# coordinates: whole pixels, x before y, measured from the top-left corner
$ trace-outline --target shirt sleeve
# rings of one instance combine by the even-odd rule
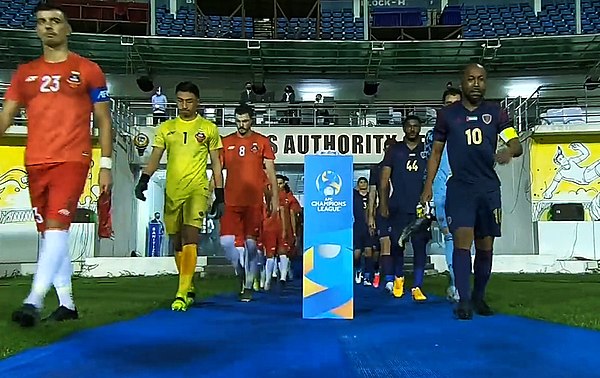
[[[5,95],[5,99],[8,100],[17,102],[22,105],[25,105],[26,102],[23,93],[23,88],[22,88],[24,81],[22,75],[22,69],[19,67],[12,77],[10,85]]]
[[[88,69],[88,76],[89,74],[88,83],[88,92],[91,100],[93,104],[101,102],[106,102],[110,101],[110,97],[108,93],[107,85],[105,76],[100,67],[96,63],[90,62],[90,65]]]
[[[293,194],[289,194],[290,204],[290,209],[297,213],[298,212],[300,211],[300,207],[301,208],[299,203],[295,196]]]
[[[219,134],[217,126],[213,123],[210,123],[209,140],[209,150],[211,151],[218,150],[223,148],[222,140]]]
[[[434,136],[433,141],[446,142],[447,136],[448,125],[444,111],[440,110],[437,114],[436,123],[434,127]]]
[[[263,159],[266,160],[275,160],[275,155],[269,139],[265,136],[263,142],[264,143],[263,150]]]
[[[166,149],[166,145],[165,132],[164,134],[165,126],[164,128],[165,123],[162,123],[156,130],[156,134],[155,132],[153,147],[162,148],[162,149]]]
[[[516,130],[511,126],[512,122],[509,118],[508,113],[506,109],[500,108],[499,114],[498,129],[498,134],[502,140],[506,143],[514,138],[518,138],[518,134]]]
[[[382,162],[382,167],[388,167],[393,168],[394,164],[394,158],[393,158],[396,144],[394,145],[389,148],[384,157],[383,164]]]

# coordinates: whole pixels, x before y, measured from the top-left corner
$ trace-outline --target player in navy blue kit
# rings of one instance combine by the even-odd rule
[[[374,250],[380,250],[379,260],[374,256],[376,264],[384,271],[389,270],[393,270],[393,262],[390,253],[391,244],[390,237],[391,228],[388,224],[388,221],[380,216],[378,209],[378,198],[380,183],[380,174],[384,159],[378,164],[373,166],[370,171],[369,184],[368,224],[370,233],[374,238]],[[375,273],[373,281],[373,287],[378,288],[380,281],[380,276],[377,267],[375,267]],[[397,142],[395,139],[387,139],[384,144],[384,155],[389,150],[390,146]],[[376,244],[379,248],[375,248]]]
[[[368,194],[368,180],[364,177],[360,177],[357,181],[357,187],[354,191],[353,196],[353,215],[354,219],[353,228],[353,232],[355,283],[360,284],[364,277],[364,286],[371,286],[371,282],[373,273],[372,244],[367,222]],[[363,252],[365,257],[364,266],[362,270],[360,265]]]
[[[491,275],[494,238],[501,236],[501,204],[500,181],[494,169],[495,163],[506,164],[523,153],[516,130],[512,127],[507,113],[498,103],[484,101],[487,73],[483,66],[476,64],[469,64],[464,70],[462,80],[463,100],[439,110],[434,131],[434,143],[428,165],[427,178],[421,198],[422,204],[432,199],[432,186],[444,148],[447,144],[448,158],[452,174],[447,183],[446,206],[447,223],[454,239],[453,266],[456,284],[460,298],[454,314],[460,319],[472,319],[473,310],[478,314],[486,316],[493,315],[492,311],[485,301],[485,289]],[[474,285],[472,294],[470,289],[471,265],[470,247],[475,240]],[[507,146],[497,151],[498,135]]]
[[[404,120],[403,129],[405,135],[403,141],[392,145],[385,156],[380,178],[379,209],[381,216],[389,221],[391,228],[391,253],[393,260],[393,272],[386,268],[385,274],[386,287],[395,297],[400,298],[404,293],[404,248],[398,245],[398,241],[405,227],[417,218],[416,211],[423,189],[425,172],[427,161],[420,133],[421,129],[421,123],[419,117],[411,115]],[[431,234],[425,232],[412,235],[411,240],[414,253],[414,284],[411,292],[413,300],[420,302],[427,299],[421,289],[423,281],[426,258],[426,246]],[[390,198],[390,179],[393,190]]]

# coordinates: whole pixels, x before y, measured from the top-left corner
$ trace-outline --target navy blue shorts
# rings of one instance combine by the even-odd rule
[[[392,246],[398,246],[398,241],[404,229],[417,219],[416,214],[405,213],[401,212],[391,212],[390,217],[390,222],[392,226],[391,239]],[[421,245],[426,245],[427,241],[431,238],[431,232],[422,232],[422,233],[411,235],[411,243],[415,245],[413,242],[418,239]],[[398,249],[396,248],[392,248],[392,254]]]
[[[371,245],[374,251],[380,251],[380,242],[379,237],[376,232],[372,237],[371,235]]]
[[[475,239],[479,239],[485,237],[501,237],[501,195],[499,187],[491,191],[481,191],[473,190],[473,186],[469,186],[449,180],[447,189],[445,209],[450,232],[454,232],[459,228],[474,228]]]
[[[353,246],[354,250],[363,250],[366,248],[372,248],[372,243],[371,236],[369,232],[367,224],[360,224],[354,223],[353,228]]]
[[[390,218],[382,218],[378,211],[376,218],[376,228],[377,232],[376,233],[378,238],[382,238],[391,236],[392,229],[390,221]]]

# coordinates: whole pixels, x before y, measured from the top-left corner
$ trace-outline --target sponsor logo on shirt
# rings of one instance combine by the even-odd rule
[[[37,80],[38,76],[36,75],[32,75],[28,76],[25,80],[25,82],[33,82]]]

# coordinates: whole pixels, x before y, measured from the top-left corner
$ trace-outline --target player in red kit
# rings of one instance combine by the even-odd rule
[[[254,280],[258,273],[258,257],[256,241],[260,233],[263,216],[264,177],[263,166],[273,189],[271,195],[269,214],[277,213],[278,209],[278,194],[274,163],[275,157],[269,139],[263,135],[252,131],[252,120],[253,112],[252,108],[246,105],[240,105],[235,110],[237,131],[223,138],[223,152],[222,156],[223,168],[227,170],[227,177],[225,185],[225,211],[221,221],[221,243],[228,257],[236,269],[241,281],[241,287],[240,300],[247,302],[251,300],[252,296],[251,290]]]
[[[284,230],[284,247],[287,252],[285,258],[280,260],[279,264],[280,278],[281,283],[284,284],[289,279],[293,279],[293,272],[291,268],[291,259],[295,258],[297,254],[297,248],[296,244],[297,240],[298,215],[301,208],[299,203],[289,187],[289,177],[282,175],[277,175],[277,179],[279,190],[279,203],[283,213],[282,222]]]
[[[286,239],[286,232],[282,225],[285,221],[285,213],[280,203],[279,211],[276,213],[268,214],[267,210],[271,205],[272,196],[271,185],[268,184],[265,191],[265,207],[263,223],[261,234],[261,239],[266,259],[264,269],[264,282],[263,287],[266,291],[270,290],[270,286],[275,268],[275,263],[279,255],[280,265],[282,260],[287,260],[287,254],[288,250],[285,246],[284,242]]]
[[[47,320],[61,321],[78,318],[78,313],[72,298],[71,280],[72,268],[69,252],[69,228],[85,185],[91,163],[92,149],[89,113],[93,113],[95,124],[99,130],[101,151],[99,183],[101,194],[109,191],[111,186],[112,148],[111,116],[105,77],[98,65],[68,50],[68,39],[71,29],[64,12],[59,8],[42,3],[36,10],[37,34],[43,43],[43,56],[31,62],[19,66],[11,81],[0,117],[0,137],[4,134],[22,107],[26,109],[28,121],[28,130],[25,160],[29,183],[29,191],[36,223],[42,239],[37,266],[30,294],[24,301],[22,307],[13,313],[12,320],[25,327],[32,326],[38,321],[45,297],[51,286],[55,287],[60,304]]]

